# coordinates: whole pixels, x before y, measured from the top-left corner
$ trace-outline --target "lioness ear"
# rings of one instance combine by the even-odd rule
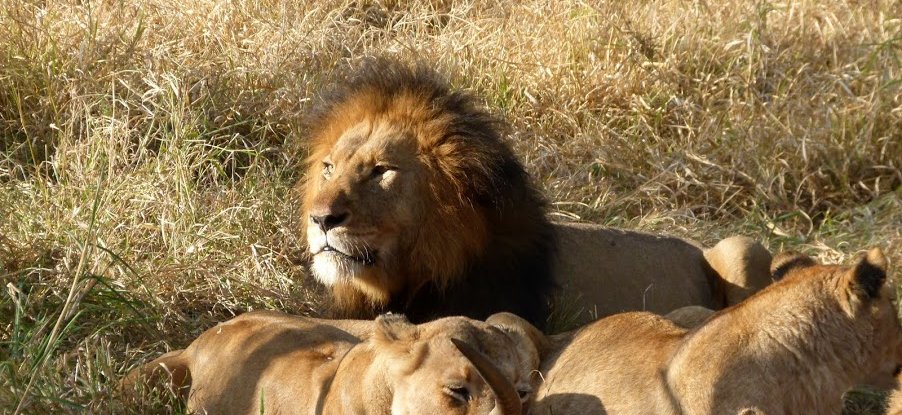
[[[416,325],[410,323],[404,315],[400,314],[384,314],[376,317],[376,329],[373,334],[373,339],[377,342],[384,343],[391,343],[401,341],[408,342],[416,340],[419,336],[419,331]]]
[[[550,342],[544,334],[529,322],[519,316],[506,312],[502,312],[491,315],[485,322],[506,332],[518,334],[524,337],[534,345],[539,354],[540,358],[544,357],[547,352],[550,351]]]
[[[873,248],[859,257],[847,275],[850,287],[856,291],[861,293],[869,298],[877,298],[886,280],[887,262],[886,258],[883,253],[879,248]]]
[[[795,251],[783,251],[773,258],[770,269],[773,280],[780,280],[791,270],[797,268],[801,268],[818,264],[815,260],[808,256]]]

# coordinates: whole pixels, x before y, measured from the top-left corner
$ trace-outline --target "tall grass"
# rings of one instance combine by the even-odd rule
[[[733,232],[755,236],[774,248],[793,247],[838,262],[866,246],[882,246],[896,265],[902,261],[902,3],[896,1],[665,1],[647,2],[306,1],[184,0],[49,2],[0,0],[0,201],[0,408],[9,413],[21,404],[21,413],[76,412],[147,412],[114,393],[116,379],[147,357],[184,345],[207,326],[244,310],[263,308],[310,314],[318,309],[318,287],[305,275],[292,190],[305,149],[299,122],[317,89],[344,67],[364,55],[383,54],[431,61],[459,87],[473,91],[510,124],[509,140],[553,203],[552,215],[693,237],[707,244]],[[854,398],[848,413],[872,413],[880,400]],[[165,397],[148,397],[161,412],[184,411]]]

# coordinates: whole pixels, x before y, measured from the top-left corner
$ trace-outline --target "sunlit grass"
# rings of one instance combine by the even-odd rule
[[[552,202],[554,216],[692,237],[708,244],[734,232],[757,237],[774,249],[793,248],[837,262],[868,246],[882,246],[894,264],[902,263],[902,72],[902,3],[890,1],[860,3],[839,1],[611,2],[334,1],[322,2],[152,0],[117,2],[0,2],[0,274],[0,412],[10,412],[22,402],[22,412],[147,412],[115,392],[116,379],[146,358],[183,345],[210,325],[245,310],[265,308],[305,314],[317,310],[317,286],[306,278],[296,226],[294,185],[304,153],[304,134],[299,124],[316,90],[350,62],[371,53],[432,61],[457,86],[471,91],[511,124],[509,140]],[[880,395],[859,393],[848,406],[849,413],[871,413]],[[142,396],[161,412],[181,413],[185,409],[163,396]]]

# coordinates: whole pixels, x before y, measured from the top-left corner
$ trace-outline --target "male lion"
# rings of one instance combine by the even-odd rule
[[[534,374],[539,362],[538,352],[527,336],[535,336],[536,329],[518,317],[504,313],[492,316],[486,323],[461,317],[450,317],[415,326],[399,315],[380,316],[376,321],[344,322],[297,317],[275,312],[253,312],[244,314],[207,330],[185,349],[168,353],[130,373],[121,385],[127,392],[140,384],[152,385],[164,379],[177,389],[189,384],[188,409],[191,413],[231,414],[288,413],[401,415],[405,414],[520,415],[522,402],[528,398],[536,379]],[[364,332],[367,337],[363,339],[344,331],[343,326]]]
[[[851,266],[821,265],[804,256],[782,257],[777,272],[786,277],[741,303],[714,314],[694,330],[688,330],[652,313],[634,312],[607,317],[573,333],[554,336],[541,368],[544,378],[531,413],[538,414],[753,414],[838,414],[842,406],[842,393],[887,365],[902,362],[902,333],[893,302],[894,293],[886,278],[886,260],[880,249],[872,249]]]
[[[562,287],[562,297],[576,302],[584,320],[626,310],[648,310],[662,313],[692,303],[716,309],[736,302],[769,283],[769,253],[758,244],[745,238],[731,238],[709,252],[683,239],[576,224],[552,224],[546,217],[546,204],[515,155],[501,137],[502,123],[476,104],[472,96],[451,89],[436,72],[422,65],[414,67],[384,59],[369,60],[346,80],[339,82],[314,105],[308,120],[310,151],[307,173],[302,181],[302,221],[315,277],[331,289],[335,317],[369,318],[383,311],[404,312],[413,322],[458,314],[480,319],[500,310],[516,313],[539,325],[545,323],[554,287]]]

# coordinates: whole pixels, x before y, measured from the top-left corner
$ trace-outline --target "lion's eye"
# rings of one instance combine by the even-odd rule
[[[324,161],[323,164],[323,169],[322,173],[323,177],[328,179],[331,176],[334,169],[334,165],[328,162]]]
[[[375,178],[383,175],[387,172],[394,169],[392,167],[384,165],[377,165],[372,169],[371,173],[371,177]]]
[[[531,390],[529,389],[518,389],[518,395],[521,400],[522,401],[527,399],[531,392]]]
[[[464,386],[458,385],[451,385],[443,387],[443,392],[458,401],[465,403],[469,402],[470,398],[470,394],[468,389]]]

